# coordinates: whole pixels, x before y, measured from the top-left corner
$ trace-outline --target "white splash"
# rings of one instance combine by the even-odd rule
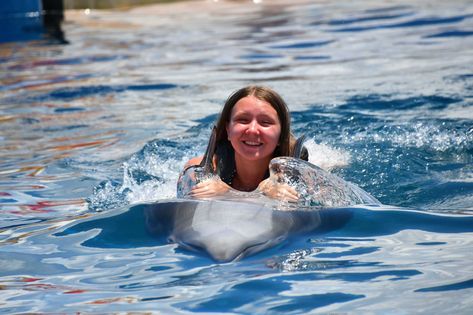
[[[309,162],[327,171],[330,171],[337,168],[342,168],[348,166],[350,162],[351,156],[349,152],[343,151],[339,149],[334,148],[322,143],[318,144],[312,139],[310,139],[303,144],[307,149],[309,153]]]

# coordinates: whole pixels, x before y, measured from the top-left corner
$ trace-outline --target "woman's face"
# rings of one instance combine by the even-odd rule
[[[281,125],[276,110],[267,102],[258,99],[251,95],[239,100],[232,109],[231,116],[226,128],[229,140],[235,150],[235,154],[244,159],[249,160],[257,160],[271,157],[278,144],[281,131]]]

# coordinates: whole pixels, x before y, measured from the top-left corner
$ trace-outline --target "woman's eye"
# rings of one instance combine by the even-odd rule
[[[242,118],[238,118],[234,120],[236,121],[234,122],[242,124],[246,124],[250,121],[248,119]]]
[[[262,122],[261,120],[261,125],[265,126],[269,126],[273,124],[273,122],[269,120],[263,120]]]

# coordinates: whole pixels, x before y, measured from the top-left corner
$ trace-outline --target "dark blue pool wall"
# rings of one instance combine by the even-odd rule
[[[46,36],[59,41],[61,43],[67,43],[61,28],[61,24],[64,19],[64,8],[62,0],[2,0],[0,3],[0,43],[5,42],[26,41],[42,39]]]

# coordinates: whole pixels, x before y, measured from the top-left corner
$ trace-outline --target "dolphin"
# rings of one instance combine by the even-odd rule
[[[288,184],[298,191],[301,197],[298,203],[292,203],[270,199],[257,190],[248,194],[231,189],[226,195],[200,200],[187,198],[187,194],[196,183],[216,176],[213,169],[212,157],[215,149],[216,131],[214,126],[203,160],[199,165],[189,167],[181,173],[177,186],[177,199],[161,201],[147,205],[145,211],[146,224],[148,231],[156,235],[167,236],[168,241],[176,243],[181,247],[190,250],[205,252],[218,262],[235,261],[279,244],[294,234],[335,229],[344,225],[351,216],[351,210],[345,206],[365,203],[372,204],[380,204],[377,200],[357,186],[300,159],[303,149],[304,136],[296,141],[293,157],[279,157],[272,160],[269,167],[271,180]]]

